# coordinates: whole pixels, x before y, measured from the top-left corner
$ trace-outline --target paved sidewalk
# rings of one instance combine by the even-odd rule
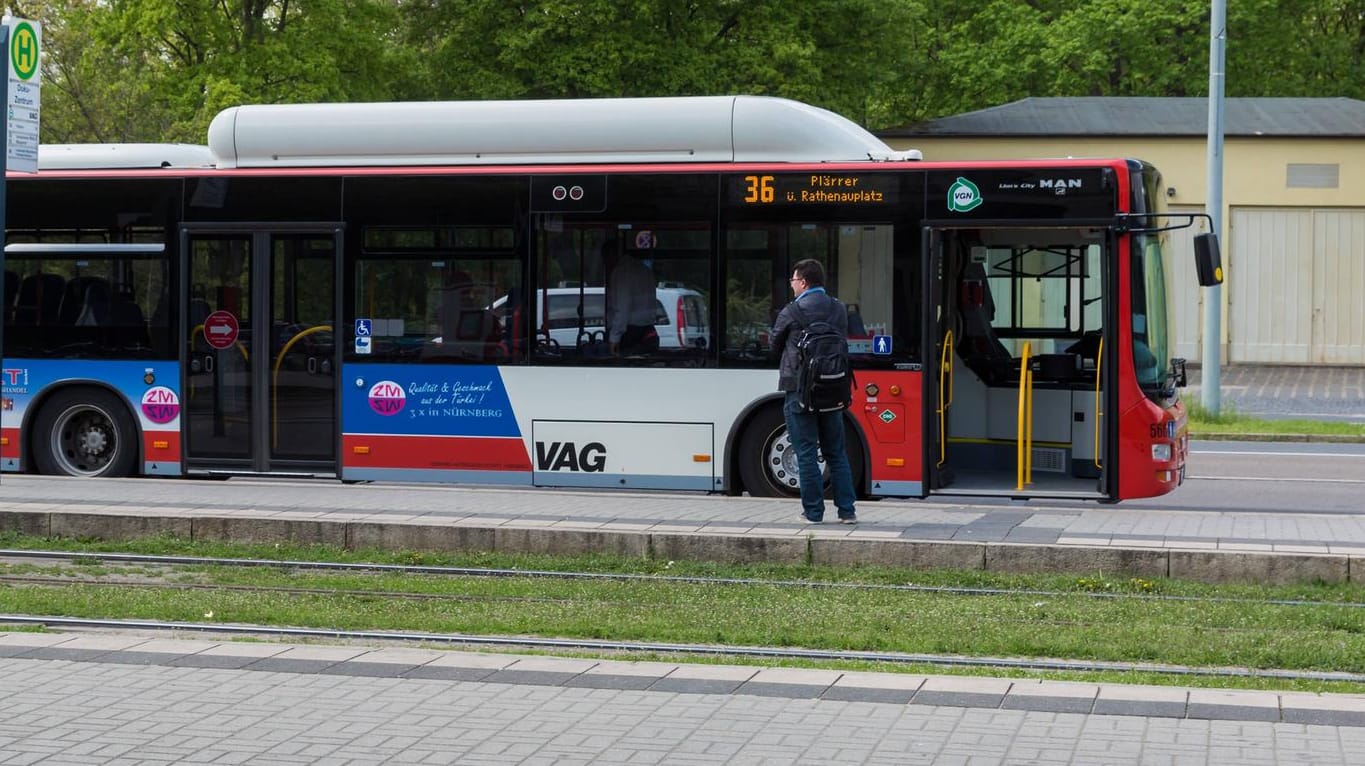
[[[360,548],[420,550],[493,550],[510,553],[604,553],[713,561],[845,564],[869,562],[924,568],[1091,572],[1200,580],[1269,582],[1365,580],[1365,515],[1158,510],[1094,505],[959,505],[889,500],[870,505],[857,526],[801,524],[791,500],[662,493],[603,492],[384,484],[351,486],[325,481],[80,480],[22,475],[4,477],[0,506],[0,528],[71,537],[117,537],[173,534],[185,539],[313,542]]]
[[[1365,367],[1287,366],[1261,365],[1229,365],[1219,369],[1220,398],[1223,408],[1244,414],[1276,418],[1288,417],[1321,420],[1341,420],[1365,422]],[[1191,364],[1189,386],[1184,393],[1189,401],[1200,402],[1202,375],[1199,366]]]
[[[1365,696],[1228,691],[710,665],[619,662],[403,648],[242,643],[121,635],[0,633],[0,764],[225,763],[282,764],[739,764],[1226,764],[1239,766],[1361,763],[1365,756]]]

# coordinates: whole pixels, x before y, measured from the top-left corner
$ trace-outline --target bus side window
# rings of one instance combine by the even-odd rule
[[[12,321],[20,281],[17,272],[6,270],[3,276],[4,280],[3,305],[3,315],[0,315],[0,321]]]

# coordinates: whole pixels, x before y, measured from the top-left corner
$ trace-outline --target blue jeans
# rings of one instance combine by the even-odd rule
[[[802,412],[799,393],[787,392],[785,396],[784,415],[791,443],[796,452],[803,512],[808,520],[819,521],[824,517],[824,486],[818,462],[819,453],[823,453],[832,486],[834,503],[841,519],[855,514],[855,495],[850,467],[845,450],[843,411],[820,413]]]

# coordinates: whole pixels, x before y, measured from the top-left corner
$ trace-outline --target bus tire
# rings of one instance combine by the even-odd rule
[[[796,470],[795,453],[790,450],[790,443],[781,406],[774,405],[762,408],[748,424],[740,440],[739,473],[745,488],[752,497],[799,497],[799,480]]]
[[[44,404],[35,422],[34,433],[34,460],[41,474],[92,477],[119,477],[129,475],[133,470],[138,454],[136,425],[123,402],[109,391],[92,388],[62,390],[54,395]]]
[[[754,497],[798,497],[800,487],[795,453],[792,451],[781,406],[769,406],[758,412],[750,422],[740,440],[739,473],[745,489]],[[854,483],[855,493],[859,494],[864,470],[863,452],[857,431],[845,420],[845,449]],[[831,494],[823,459],[820,464],[826,497]]]

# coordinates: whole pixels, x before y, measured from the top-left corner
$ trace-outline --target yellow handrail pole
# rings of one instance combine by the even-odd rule
[[[952,354],[953,334],[951,329],[946,332],[943,351],[941,355],[940,366],[939,397],[939,429],[940,454],[937,465],[941,466],[946,459],[946,410],[951,404],[951,389],[949,388],[952,384]],[[945,401],[945,387],[948,388],[948,397]]]
[[[1025,437],[1026,441],[1025,448],[1025,484],[1032,484],[1032,442],[1033,420],[1033,380],[1034,374],[1030,366],[1026,373],[1026,414]]]
[[[306,336],[323,331],[331,331],[333,327],[324,325],[310,328],[297,334],[286,343],[276,358],[272,371],[271,385],[273,448],[278,449],[279,430],[278,411],[278,374],[283,359],[293,345]]]
[[[1101,451],[1101,431],[1100,424],[1102,415],[1101,402],[1101,374],[1103,359],[1103,338],[1101,338],[1098,348],[1096,362],[1095,407],[1095,453],[1094,462],[1097,468],[1102,470],[1100,455]]]
[[[1024,486],[1025,457],[1024,452],[1024,428],[1026,405],[1026,392],[1027,372],[1029,365],[1030,345],[1027,341],[1023,344],[1017,408],[1016,466],[1017,478],[1016,490],[1022,490]]]

